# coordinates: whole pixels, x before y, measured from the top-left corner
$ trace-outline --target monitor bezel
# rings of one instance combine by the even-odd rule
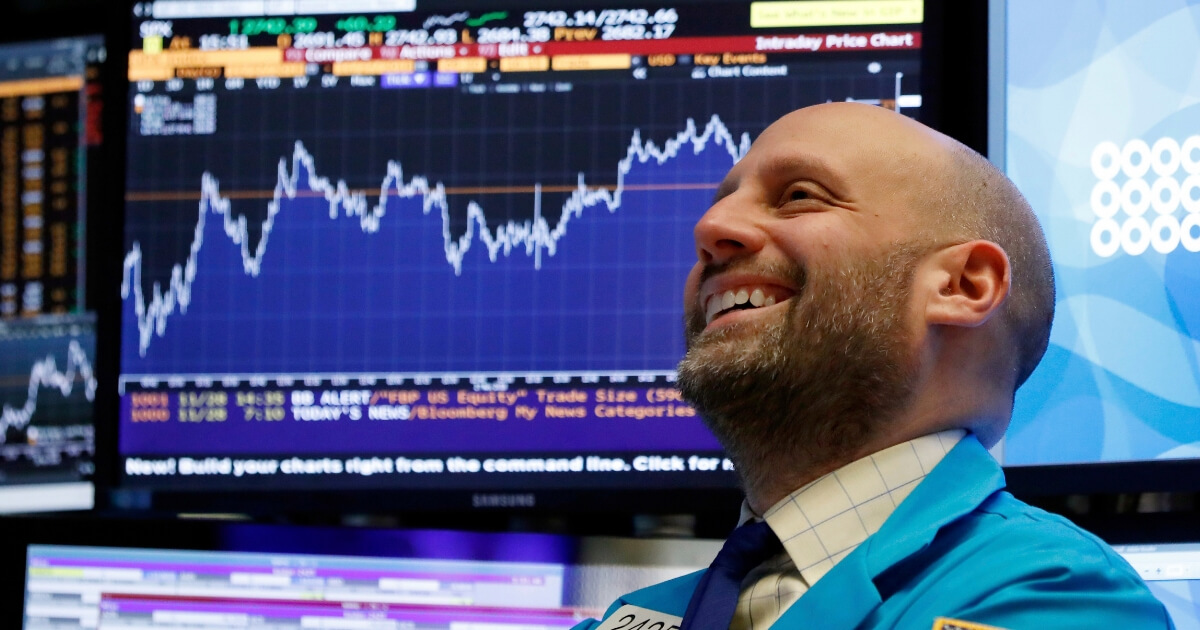
[[[119,242],[112,239],[119,236],[121,216],[112,214],[111,198],[120,192],[111,183],[116,175],[116,159],[98,159],[89,163],[86,179],[88,206],[85,222],[84,301],[81,312],[95,314],[96,352],[93,365],[99,385],[93,407],[96,472],[83,482],[91,484],[93,499],[89,505],[50,511],[66,513],[79,512],[93,509],[103,502],[105,497],[103,478],[99,471],[105,458],[107,425],[100,415],[105,394],[105,382],[110,370],[108,366],[109,354],[120,346],[113,345],[110,349],[103,331],[113,324],[103,305],[105,292],[109,284],[104,270],[109,261],[120,254]],[[107,50],[111,51],[113,21],[111,7],[99,4],[82,5],[66,10],[41,9],[25,5],[8,10],[7,19],[0,21],[0,45],[31,43],[94,37],[101,37]],[[110,57],[99,65],[102,108],[109,108],[115,78]],[[101,127],[105,147],[96,149],[96,156],[111,157],[108,153],[112,140],[112,116],[102,114]],[[89,220],[97,213],[104,207],[104,220]]]
[[[119,296],[123,228],[108,233],[108,258],[103,261],[103,286],[94,291],[104,334],[99,337],[98,359],[101,390],[97,396],[97,408],[107,419],[97,430],[97,473],[100,507],[161,512],[236,512],[265,517],[292,514],[375,513],[472,514],[654,514],[693,513],[723,520],[740,504],[741,492],[733,482],[703,486],[682,482],[665,488],[639,487],[638,481],[601,488],[568,488],[537,489],[518,486],[503,490],[421,489],[401,488],[346,490],[303,489],[241,490],[152,489],[122,483],[120,467],[117,380],[120,370],[121,302]],[[986,63],[983,31],[987,24],[982,5],[941,0],[926,0],[922,53],[922,108],[933,125],[982,153],[986,148],[986,80],[978,68]],[[106,116],[106,142],[113,151],[107,173],[119,184],[108,197],[118,216],[124,212],[122,189],[125,181],[128,42],[132,41],[132,7],[138,3],[126,0],[107,14],[109,50],[107,102],[113,115]],[[947,76],[965,76],[950,89],[945,86]],[[584,5],[580,0],[566,0],[554,6]],[[491,2],[500,7],[500,0],[471,0],[473,6]],[[675,4],[702,4],[707,0],[682,0]],[[974,105],[961,107],[964,98]]]

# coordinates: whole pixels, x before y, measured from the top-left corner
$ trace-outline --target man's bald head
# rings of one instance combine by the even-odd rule
[[[1015,352],[1014,371],[1014,389],[1022,385],[1039,363],[1047,347],[1055,305],[1055,284],[1047,243],[1033,210],[1014,184],[986,159],[962,144],[947,138],[950,166],[931,182],[931,192],[940,191],[930,219],[942,224],[936,227],[946,238],[958,240],[977,238],[994,242],[1007,253],[1011,267],[1011,291],[999,314],[1008,331]]]

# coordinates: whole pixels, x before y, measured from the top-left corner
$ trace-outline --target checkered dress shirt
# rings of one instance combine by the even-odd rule
[[[878,530],[895,509],[958,442],[966,433],[961,430],[951,430],[916,438],[855,461],[802,487],[769,509],[762,517],[783,543],[784,552],[754,569],[743,582],[737,608],[730,626],[730,630],[763,630],[769,627],[797,600],[840,561]],[[758,518],[744,503],[742,523]]]

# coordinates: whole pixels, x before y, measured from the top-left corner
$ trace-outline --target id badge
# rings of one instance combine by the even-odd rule
[[[669,615],[661,612],[627,604],[620,608],[602,622],[595,630],[678,630],[682,621],[681,617]]]
[[[940,617],[935,620],[932,630],[1004,630],[1004,629],[993,626],[967,621],[953,619],[949,618]]]

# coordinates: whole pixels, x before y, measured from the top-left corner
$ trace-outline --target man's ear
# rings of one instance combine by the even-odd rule
[[[985,240],[975,240],[945,248],[933,254],[919,272],[920,276],[917,280],[925,294],[925,324],[971,327],[982,325],[996,312],[1009,293],[1011,282],[1010,265],[1007,255],[999,245]]]

